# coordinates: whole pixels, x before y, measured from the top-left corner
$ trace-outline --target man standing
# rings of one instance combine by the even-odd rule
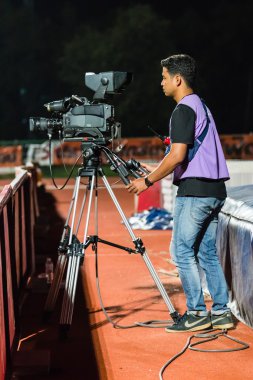
[[[209,110],[193,89],[196,72],[196,65],[194,59],[188,55],[180,54],[171,56],[161,61],[162,69],[162,80],[161,84],[165,95],[173,98],[177,103],[170,120],[170,136],[171,144],[168,153],[160,163],[148,176],[134,180],[127,186],[129,192],[140,193],[169,174],[174,172],[174,182],[178,187],[177,197],[175,202],[173,235],[171,245],[171,255],[177,267],[187,301],[187,311],[176,323],[166,328],[166,332],[178,332],[202,330],[208,328],[228,329],[234,326],[231,312],[227,306],[228,300],[228,293],[225,278],[217,256],[216,247],[216,238],[218,218],[218,214],[225,201],[226,193],[225,181],[230,178],[214,120]],[[211,314],[206,310],[199,273],[198,265],[204,270],[208,286],[213,302]]]

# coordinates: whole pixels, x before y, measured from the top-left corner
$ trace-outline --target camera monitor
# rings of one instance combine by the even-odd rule
[[[118,94],[122,93],[127,86],[132,80],[132,73],[126,72],[111,71],[109,72],[102,72],[98,74],[93,73],[89,72],[85,74],[85,85],[89,88],[95,92],[93,99],[105,99],[107,95],[111,95]]]

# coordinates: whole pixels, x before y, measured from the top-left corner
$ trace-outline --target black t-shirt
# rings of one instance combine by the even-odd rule
[[[170,136],[172,143],[182,143],[186,144],[190,147],[194,144],[195,130],[195,125],[196,115],[194,111],[190,107],[186,105],[180,104],[174,111],[172,115],[171,122],[171,129]],[[178,185],[178,189],[177,196],[190,196],[209,197],[213,197],[225,199],[227,195],[224,180],[218,180],[203,178],[186,178],[179,181]]]

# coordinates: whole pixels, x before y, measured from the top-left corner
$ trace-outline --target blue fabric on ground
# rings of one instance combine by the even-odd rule
[[[171,213],[164,209],[160,208],[155,208],[153,207],[140,213],[136,213],[131,217],[128,220],[132,228],[134,229],[151,230],[151,229],[156,230],[169,230],[173,228],[173,218]]]

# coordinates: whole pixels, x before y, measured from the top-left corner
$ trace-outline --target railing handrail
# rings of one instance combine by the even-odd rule
[[[3,306],[0,311],[1,315],[0,317],[4,322],[3,329],[0,333],[1,340],[0,347],[6,353],[2,357],[4,361],[2,364],[4,371],[0,372],[0,380],[4,380],[11,370],[11,357],[16,348],[16,342],[18,338],[20,313],[20,307],[22,299],[22,294],[28,280],[35,270],[34,233],[35,220],[38,215],[38,208],[36,186],[36,169],[33,167],[16,167],[16,176],[10,183],[5,185],[0,193],[0,221],[1,225],[0,234],[0,247],[1,253],[0,262],[1,266],[0,291]]]

